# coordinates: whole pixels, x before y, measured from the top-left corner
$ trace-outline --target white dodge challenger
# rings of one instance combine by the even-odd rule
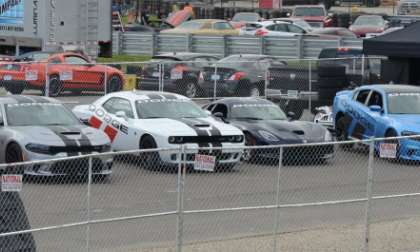
[[[184,145],[187,154],[184,162],[189,165],[193,164],[197,153],[214,156],[218,167],[229,169],[233,168],[235,164],[239,162],[243,151],[244,141],[243,133],[238,129],[215,119],[188,98],[177,94],[157,92],[137,91],[125,91],[108,94],[102,97],[91,104],[77,106],[72,110],[81,120],[95,128],[102,130],[106,133],[112,142],[112,146],[115,151],[126,151],[140,149],[155,149],[160,148],[173,150],[161,150],[154,152],[148,152],[142,155],[142,160],[149,169],[158,165],[177,165],[181,161],[178,154],[180,145]]]

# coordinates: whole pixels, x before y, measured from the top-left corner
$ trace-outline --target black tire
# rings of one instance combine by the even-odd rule
[[[21,94],[25,88],[25,85],[23,84],[19,84],[5,83],[4,88],[5,86],[6,91],[10,92],[12,94]]]
[[[189,98],[194,98],[198,96],[199,90],[198,86],[197,85],[194,81],[189,80],[186,84],[182,86],[182,95],[183,95]]]
[[[59,96],[62,91],[63,87],[63,84],[58,75],[53,75],[49,77],[49,96],[51,97],[55,97]],[[44,92],[45,94],[45,89]]]
[[[132,74],[135,75],[140,76],[142,72],[142,68],[140,66],[134,65],[127,65],[126,69],[126,73],[128,74]]]
[[[318,75],[320,78],[323,77],[345,77],[346,73],[346,69],[345,66],[319,66],[317,70],[318,70]]]
[[[148,151],[148,152],[141,153],[141,157],[140,159],[143,167],[149,170],[157,170],[161,165],[161,161],[160,156],[158,152],[152,152]],[[157,148],[157,145],[155,141],[152,136],[146,136],[141,139],[139,147],[140,147],[140,150],[155,149]]]
[[[120,77],[116,75],[111,75],[107,82],[106,91],[107,93],[111,93],[121,91],[123,87],[123,85],[122,81]]]
[[[339,118],[336,123],[335,128],[336,137],[337,141],[347,141],[349,140],[348,135],[348,120],[343,116]],[[340,144],[341,147],[345,149],[347,149],[352,148],[353,144]]]
[[[345,77],[323,77],[318,79],[318,86],[319,90],[321,90],[327,88],[331,89],[332,88],[344,88],[348,86],[347,78]]]
[[[244,148],[244,152],[241,158],[243,161],[251,163],[255,162],[257,154],[255,149]],[[245,145],[249,147],[251,146],[255,146],[256,144],[256,140],[251,134],[247,133],[245,133]]]
[[[251,83],[247,80],[243,80],[238,83],[238,88],[236,94],[237,94],[241,97],[257,97],[261,96],[261,92],[260,88],[256,85]]]
[[[7,146],[5,158],[6,163],[15,163],[22,162],[23,160],[23,156],[21,148],[17,143],[12,143]],[[11,168],[11,172],[14,174],[24,174],[24,167],[22,166],[18,166],[20,167],[8,167]]]

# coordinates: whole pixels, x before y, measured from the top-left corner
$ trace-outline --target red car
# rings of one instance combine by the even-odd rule
[[[332,20],[327,14],[325,7],[322,5],[296,5],[293,11],[292,16],[294,18],[300,18],[304,20],[312,26],[310,27],[316,28],[331,27],[332,25]]]
[[[366,34],[369,33],[377,34],[381,33],[387,29],[388,25],[386,21],[384,20],[382,16],[376,15],[360,15],[349,28],[349,30],[353,32],[359,37],[366,37]]]
[[[70,91],[78,95],[83,91],[104,91],[104,84],[106,76],[106,89],[107,93],[121,90],[124,82],[124,76],[122,72],[117,69],[108,66],[95,64],[83,55],[76,53],[62,53],[52,54],[44,53],[44,57],[35,62],[18,62],[18,61],[0,64],[0,83],[8,91],[14,94],[18,94],[22,93],[24,89],[37,89],[45,92],[46,86],[46,80],[48,77],[49,85],[49,96],[57,96],[63,91]],[[30,57],[17,57],[25,61],[30,61]]]

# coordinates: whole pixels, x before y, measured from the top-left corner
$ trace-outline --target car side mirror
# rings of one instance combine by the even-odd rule
[[[296,114],[294,112],[290,111],[288,113],[287,111],[287,116],[289,119],[290,120],[296,120]]]
[[[125,112],[126,111],[117,111],[115,115],[116,115],[117,118],[121,118],[125,120],[127,120],[127,116]]]
[[[376,105],[372,105],[370,106],[369,107],[370,111],[375,112],[381,113],[382,112],[382,108],[380,106]]]

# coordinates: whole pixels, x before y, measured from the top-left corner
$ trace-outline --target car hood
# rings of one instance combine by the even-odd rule
[[[18,134],[23,138],[27,140],[26,142],[31,143],[35,143],[51,145],[58,146],[65,146],[71,144],[76,144],[82,146],[96,145],[100,145],[109,144],[109,139],[103,132],[93,128],[87,126],[81,125],[76,125],[72,126],[20,126],[8,127],[13,131]]]
[[[258,132],[262,130],[267,131],[274,135],[286,143],[319,142],[323,142],[325,138],[326,129],[321,126],[314,123],[301,121],[273,120],[235,120],[231,123],[244,131],[248,131],[255,136],[258,137],[261,135]]]
[[[175,119],[164,118],[150,119],[144,119],[138,120],[138,126],[142,129],[146,131],[156,135],[173,136],[196,136],[203,132],[210,135],[241,135],[242,133],[240,130],[233,126],[219,121],[211,117],[206,118],[190,119],[191,118]]]

